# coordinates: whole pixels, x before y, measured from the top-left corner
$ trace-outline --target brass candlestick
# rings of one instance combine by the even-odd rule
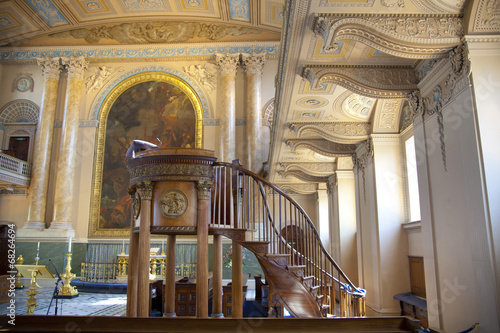
[[[18,268],[16,276],[15,288],[18,289],[23,289],[24,287],[21,277],[22,276],[19,270]],[[24,261],[24,259],[22,255],[20,255],[16,261],[17,266],[18,265],[22,265]]]
[[[78,291],[73,285],[72,287],[70,283],[76,276],[75,274],[71,273],[71,259],[72,253],[68,251],[67,256],[67,263],[64,274],[61,274],[61,276],[64,280],[64,286],[60,287],[59,288],[57,296],[58,297],[70,298],[78,296]]]
[[[28,300],[26,302],[27,310],[26,314],[29,315],[33,315],[35,310],[35,307],[39,305],[38,304],[35,298],[36,295],[40,293],[40,291],[36,291],[37,287],[42,288],[37,284],[36,279],[36,277],[38,273],[38,269],[34,268],[36,269],[30,270],[28,270],[32,272],[31,280],[31,284],[29,288],[29,290],[24,293],[29,296]],[[36,261],[38,264],[38,259]]]

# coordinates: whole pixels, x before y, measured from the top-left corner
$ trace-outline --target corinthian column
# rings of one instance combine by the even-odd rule
[[[80,104],[82,89],[84,71],[89,63],[82,57],[76,57],[72,58],[62,58],[62,62],[68,71],[68,80],[66,94],[61,142],[55,186],[54,213],[50,229],[61,229],[74,230],[72,222],[73,191],[74,187],[74,177],[76,150],[76,145],[78,130]]]
[[[232,162],[235,158],[235,83],[237,68],[239,61],[239,54],[228,54],[226,55],[217,55],[216,60],[220,68],[221,78],[221,89],[222,93],[221,98],[220,123],[221,142],[220,153],[220,159],[225,162]]]
[[[54,123],[57,100],[57,93],[61,68],[59,57],[53,58],[41,58],[37,59],[39,65],[42,69],[44,79],[41,108],[38,121],[36,135],[31,179],[29,193],[29,199],[28,217],[27,221],[24,225],[23,229],[30,229],[45,230],[45,220],[47,197],[51,159],[53,135]]]
[[[261,83],[262,71],[265,61],[265,54],[242,54],[242,58],[245,68],[247,89],[246,106],[247,150],[247,161],[248,169],[258,174],[262,166],[262,150],[260,137],[261,133],[260,100],[261,102]]]

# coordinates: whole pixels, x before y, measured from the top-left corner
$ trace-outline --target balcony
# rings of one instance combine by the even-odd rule
[[[0,152],[0,193],[6,193],[2,190],[13,193],[17,189],[25,189],[29,187],[31,176],[31,164],[24,161],[11,156],[5,153]]]

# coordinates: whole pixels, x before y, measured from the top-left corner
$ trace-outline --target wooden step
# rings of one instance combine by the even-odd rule
[[[209,228],[209,234],[212,235],[221,235],[238,242],[244,242],[245,240],[245,234],[247,230],[248,229],[227,228],[215,228],[211,227],[213,228]]]
[[[318,294],[318,293],[320,286],[312,286],[310,289],[311,295],[313,295],[315,298]]]
[[[273,262],[279,266],[285,269],[288,267],[290,256],[289,254],[267,254],[266,257],[269,261]]]
[[[288,266],[287,267],[288,271],[293,274],[298,278],[304,277],[306,265],[290,265]]]
[[[322,304],[324,299],[324,295],[317,295],[316,298],[316,302],[320,305]]]
[[[259,255],[263,256],[267,254],[269,242],[267,241],[245,241],[240,244],[251,251],[256,254]]]
[[[314,276],[309,276],[305,277],[302,277],[302,283],[309,291],[312,286],[312,283],[314,279]]]

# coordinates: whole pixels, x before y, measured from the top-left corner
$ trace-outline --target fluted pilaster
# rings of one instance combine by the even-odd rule
[[[76,144],[78,131],[79,115],[84,71],[87,67],[88,62],[82,57],[75,57],[71,58],[61,58],[63,65],[68,69],[68,81],[66,93],[66,101],[64,111],[63,126],[61,139],[61,143],[56,180],[54,207],[54,216],[50,228],[55,229],[66,229],[73,230],[72,218],[72,214],[74,183],[74,177],[76,150]]]
[[[215,57],[220,68],[221,80],[221,85],[220,89],[222,93],[221,98],[220,123],[221,142],[220,153],[220,159],[225,162],[232,162],[235,158],[235,88],[235,84],[237,68],[239,61],[239,54],[229,54],[225,55],[218,55]]]
[[[28,218],[23,229],[32,229],[45,230],[45,221],[47,198],[51,160],[53,133],[57,101],[57,94],[61,69],[60,60],[59,56],[53,58],[38,58],[37,61],[42,70],[44,79],[41,107],[37,127],[30,185],[29,198]]]
[[[265,61],[265,54],[242,54],[242,60],[245,67],[247,88],[246,109],[247,131],[247,160],[248,168],[252,171],[258,173],[262,166],[262,162],[261,127],[261,118],[260,113],[261,107],[260,103],[261,99],[261,89],[262,73]]]

